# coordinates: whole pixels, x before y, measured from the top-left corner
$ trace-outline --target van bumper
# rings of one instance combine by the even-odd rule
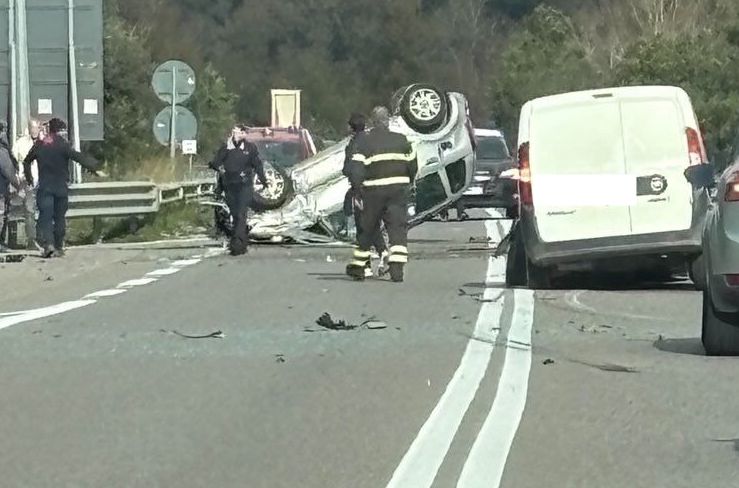
[[[705,224],[709,202],[708,195],[704,193],[696,193],[691,228],[684,230],[650,234],[634,235],[555,242],[544,242],[538,233],[535,214],[524,209],[519,222],[528,257],[535,265],[546,266],[636,256],[654,256],[679,254],[689,256],[696,256],[701,254],[702,235]]]

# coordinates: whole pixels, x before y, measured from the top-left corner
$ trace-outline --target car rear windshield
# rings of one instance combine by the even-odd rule
[[[500,137],[482,137],[477,140],[478,145],[477,147],[476,154],[478,159],[495,160],[500,160],[509,158],[509,152],[504,139]]]
[[[288,168],[294,166],[302,160],[300,146],[299,142],[295,141],[258,140],[254,142],[258,149],[260,157],[263,161],[267,161],[283,168]]]

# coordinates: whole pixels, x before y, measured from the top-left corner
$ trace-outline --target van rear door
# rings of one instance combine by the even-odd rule
[[[686,131],[687,123],[673,89],[668,89],[662,96],[654,94],[648,97],[626,97],[621,99],[623,135],[627,173],[637,178],[637,201],[630,208],[633,235],[690,229],[692,220],[692,189],[682,174],[690,163]],[[686,110],[692,117],[692,109],[689,105]]]
[[[592,93],[582,92],[544,99],[533,105],[529,125],[531,187],[537,228],[543,242],[555,242],[629,235],[631,231],[629,207],[635,196],[634,182],[626,174],[619,101],[613,96],[600,97]]]

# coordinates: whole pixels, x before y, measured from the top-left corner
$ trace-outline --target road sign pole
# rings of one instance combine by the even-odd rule
[[[173,65],[172,70],[172,103],[171,105],[172,111],[170,129],[170,158],[174,159],[176,155],[176,101],[177,97],[176,90],[176,79],[177,67]]]
[[[71,112],[72,140],[73,146],[76,151],[80,151],[80,133],[77,79],[77,67],[74,37],[74,24],[75,20],[74,9],[74,0],[68,0],[68,20],[69,24],[68,31],[69,36],[68,40],[70,80],[71,100],[72,109]],[[73,181],[76,183],[82,183],[82,173],[81,166],[77,163],[73,163]]]

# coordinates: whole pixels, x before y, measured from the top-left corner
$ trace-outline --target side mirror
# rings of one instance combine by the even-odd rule
[[[703,164],[693,165],[687,168],[684,173],[686,180],[696,189],[705,189],[710,188],[715,185],[714,177],[715,169],[713,164]]]

